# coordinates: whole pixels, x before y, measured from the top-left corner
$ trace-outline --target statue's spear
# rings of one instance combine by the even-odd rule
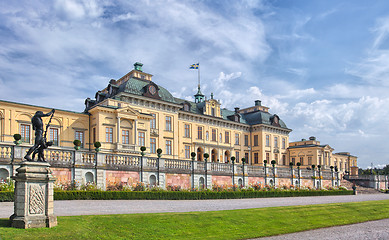
[[[46,140],[47,132],[50,125],[52,119],[54,115],[55,111],[54,110],[51,116],[47,125],[46,124],[46,128],[43,139],[44,139],[45,142]]]

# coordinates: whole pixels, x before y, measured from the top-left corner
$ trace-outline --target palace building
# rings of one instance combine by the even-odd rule
[[[94,99],[89,98],[85,99],[85,109],[82,113],[60,110],[56,110],[46,137],[53,142],[52,149],[73,149],[73,142],[76,138],[81,141],[81,150],[93,151],[95,142],[101,142],[101,153],[125,155],[140,155],[140,146],[146,146],[146,157],[157,158],[157,148],[162,148],[162,154],[165,158],[179,160],[190,160],[192,151],[196,153],[196,160],[200,162],[204,161],[204,152],[209,154],[209,162],[216,163],[224,163],[229,162],[232,156],[236,157],[236,164],[241,165],[241,158],[247,158],[248,165],[263,166],[264,160],[270,163],[273,159],[278,166],[289,166],[290,162],[296,163],[300,162],[302,166],[321,165],[325,168],[336,165],[343,172],[357,166],[357,158],[347,153],[332,154],[333,149],[327,145],[322,145],[314,138],[297,142],[289,143],[289,135],[291,131],[277,114],[270,112],[268,107],[262,105],[260,100],[255,101],[252,106],[241,109],[237,108],[230,110],[221,107],[221,102],[214,98],[213,94],[208,98],[201,93],[200,85],[192,101],[174,97],[168,90],[154,82],[152,75],[142,70],[143,64],[136,62],[133,69],[118,80],[111,79],[106,88],[96,92]],[[31,118],[36,111],[49,112],[48,108],[4,101],[0,101],[0,143],[7,144],[14,142],[13,136],[16,132],[22,135],[22,146],[31,146],[34,140]],[[44,117],[43,122],[47,125],[48,119]]]
[[[116,152],[139,152],[139,146],[146,146],[148,154],[155,155],[157,148],[161,148],[164,154],[170,156],[174,159],[190,159],[190,152],[196,152],[199,161],[203,161],[203,153],[209,153],[211,162],[225,162],[235,155],[238,164],[243,156],[253,165],[262,164],[264,159],[281,162],[287,159],[288,135],[290,131],[282,120],[275,114],[268,113],[269,108],[261,105],[261,101],[256,101],[254,106],[243,109],[237,108],[233,111],[223,108],[218,100],[214,99],[213,95],[208,99],[201,93],[200,86],[193,102],[173,97],[169,91],[152,81],[152,75],[142,71],[142,64],[134,63],[135,69],[117,80],[111,80],[106,88],[97,92],[94,101],[88,98],[85,102],[86,106],[85,112],[89,113],[91,136],[90,142],[100,141],[104,150]]]

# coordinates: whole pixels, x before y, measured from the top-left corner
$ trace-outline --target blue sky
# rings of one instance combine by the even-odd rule
[[[132,69],[134,62],[139,61],[144,64],[144,71],[154,75],[153,80],[168,89],[177,97],[192,99],[197,87],[197,72],[187,68],[191,64],[200,62],[203,93],[209,96],[212,91],[216,99],[220,99],[223,106],[229,108],[251,106],[257,98],[274,113],[278,114],[293,131],[290,135],[291,141],[315,136],[322,142],[334,147],[336,152],[347,151],[359,157],[359,166],[365,168],[372,163],[376,166],[389,165],[389,149],[386,144],[389,133],[389,38],[389,4],[386,0],[366,1],[359,0],[287,1],[136,1],[74,0],[36,1],[1,1],[0,9],[0,99],[82,112],[85,98],[94,97],[95,92],[107,86],[110,79],[118,79]]]

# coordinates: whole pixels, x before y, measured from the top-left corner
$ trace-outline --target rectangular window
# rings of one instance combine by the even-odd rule
[[[113,128],[109,127],[106,127],[106,142],[111,143],[113,143]]]
[[[254,146],[258,146],[258,135],[254,135]]]
[[[198,139],[203,139],[203,128],[202,127],[198,127]]]
[[[185,158],[189,159],[190,157],[190,146],[186,145],[185,148]]]
[[[153,119],[150,120],[150,128],[152,129],[156,129],[156,114],[151,114],[153,118]]]
[[[212,141],[217,141],[216,133],[216,129],[212,129]]]
[[[20,127],[20,134],[22,138],[21,137],[21,141],[26,143],[30,143],[30,125],[25,124],[21,124]]]
[[[156,138],[150,138],[150,153],[156,153]]]
[[[269,163],[270,160],[270,153],[266,153],[266,159],[269,164],[270,162]]]
[[[285,149],[286,147],[286,139],[284,138],[282,138],[282,149]]]
[[[266,147],[270,147],[270,136],[268,135],[266,135]]]
[[[274,157],[276,159],[274,159],[278,165],[278,154],[275,154]]]
[[[211,108],[211,115],[214,116],[215,116],[215,108]]]
[[[249,153],[246,152],[245,155],[246,163],[250,162],[249,161]]]
[[[301,165],[305,165],[303,163],[304,158],[302,157],[300,157],[300,161]]]
[[[185,124],[184,127],[184,137],[189,138],[190,138],[190,125],[189,124]]]
[[[166,116],[166,131],[172,131],[172,118],[170,116]]]
[[[96,141],[96,128],[93,128],[93,134],[92,132],[93,136],[92,134],[93,139],[93,143],[97,142]]]
[[[79,147],[83,148],[84,146],[84,132],[82,131],[75,131],[75,139],[80,140],[81,144],[81,146]]]
[[[50,139],[53,143],[54,146],[58,146],[59,145],[58,136],[58,129],[56,128],[50,128]]]
[[[230,141],[228,140],[230,140],[229,136],[229,132],[226,131],[225,134],[225,143],[230,143]]]
[[[308,157],[308,165],[311,166],[312,164],[312,157]],[[336,165],[336,164],[335,163],[335,165]]]
[[[236,151],[235,154],[236,159],[236,163],[239,163],[240,156],[239,155],[239,151]]]
[[[293,156],[292,161],[293,165],[295,165],[295,158]]]
[[[122,130],[122,144],[129,144],[129,130]]]
[[[274,147],[277,148],[278,148],[278,137],[274,137]]]
[[[259,162],[259,157],[258,153],[254,153],[254,164],[258,164]]]
[[[139,146],[145,146],[145,132],[138,132],[138,142]]]
[[[238,133],[236,133],[235,136],[235,145],[239,145],[240,143],[239,139],[240,141],[239,137],[240,139],[240,137]]]
[[[244,146],[248,146],[249,144],[249,136],[248,135],[244,135]]]
[[[166,155],[172,155],[172,141],[170,140],[166,140]]]

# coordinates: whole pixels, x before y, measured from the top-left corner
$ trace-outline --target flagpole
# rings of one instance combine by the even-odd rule
[[[200,65],[198,61],[198,86],[200,90]]]

